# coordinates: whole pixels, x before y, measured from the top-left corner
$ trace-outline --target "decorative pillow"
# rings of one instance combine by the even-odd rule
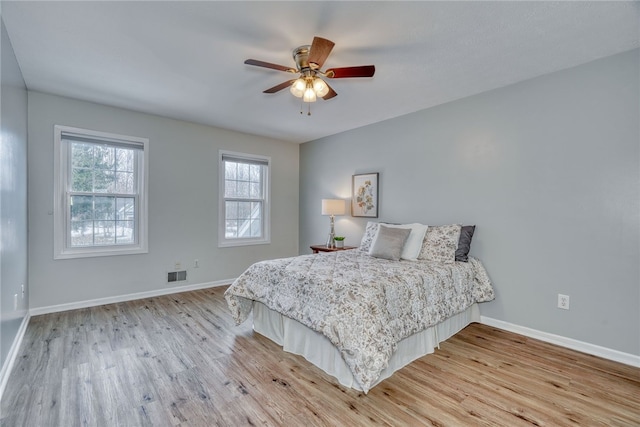
[[[370,249],[373,241],[376,235],[380,223],[368,221],[364,234],[362,238],[360,246],[360,250],[368,252]]]
[[[397,225],[385,224],[386,227],[397,228],[410,229],[411,231],[407,240],[404,245],[401,255],[401,259],[416,261],[421,251],[423,241],[427,230],[427,226],[419,223],[414,223],[412,224],[403,224]]]
[[[379,225],[378,231],[369,251],[369,255],[375,257],[398,261],[399,260],[405,243],[412,229],[400,228],[393,228],[383,225]]]
[[[459,239],[458,246],[455,253],[455,261],[468,262],[468,256],[472,239],[475,229],[475,225],[471,226],[462,226]]]
[[[426,233],[418,259],[432,262],[447,263],[453,263],[455,260],[455,254],[460,236],[461,225],[446,225],[444,226],[429,226]]]

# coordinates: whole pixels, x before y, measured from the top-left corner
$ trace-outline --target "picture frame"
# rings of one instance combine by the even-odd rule
[[[368,173],[366,174],[357,174],[352,176],[352,188],[351,211],[351,215],[354,217],[361,217],[378,218],[378,183],[379,173]]]

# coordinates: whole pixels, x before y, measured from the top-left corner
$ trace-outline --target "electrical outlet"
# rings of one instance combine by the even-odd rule
[[[181,267],[181,263],[180,261],[176,261],[174,264],[174,269],[177,270],[181,270],[182,266]]]
[[[558,294],[558,300],[557,307],[561,309],[569,310],[570,308],[570,298],[568,295]]]

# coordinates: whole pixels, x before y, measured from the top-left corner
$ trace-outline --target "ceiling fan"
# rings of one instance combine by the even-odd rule
[[[265,93],[276,93],[288,87],[293,95],[308,103],[315,102],[318,97],[328,100],[338,95],[326,82],[322,77],[332,79],[339,78],[372,77],[375,72],[375,66],[371,65],[333,68],[321,71],[322,66],[329,55],[335,44],[331,41],[320,37],[314,37],[312,44],[301,46],[293,50],[293,58],[297,68],[289,67],[248,58],[244,63],[250,65],[269,68],[294,74],[299,73],[299,78],[289,80],[263,91]]]

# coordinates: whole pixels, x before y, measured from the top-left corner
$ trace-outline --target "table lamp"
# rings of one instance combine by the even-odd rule
[[[335,247],[334,236],[335,238],[334,221],[334,215],[344,215],[346,210],[345,205],[346,207],[345,201],[340,199],[322,199],[322,215],[330,215],[330,231],[326,246],[327,248],[331,248]]]

